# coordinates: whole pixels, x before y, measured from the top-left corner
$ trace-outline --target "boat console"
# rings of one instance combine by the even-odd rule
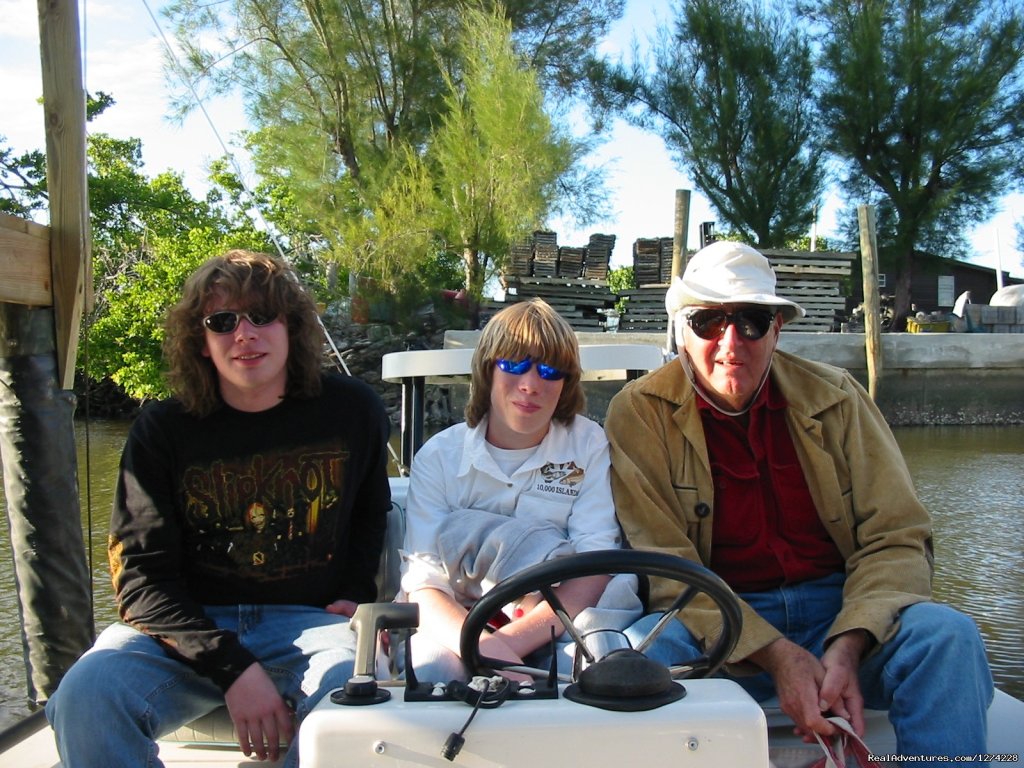
[[[683,697],[656,709],[629,713],[597,708],[565,697],[566,684],[559,684],[554,695],[537,696],[518,690],[506,697],[496,691],[490,704],[474,710],[469,697],[460,701],[449,691],[442,691],[434,698],[406,697],[399,688],[388,700],[358,709],[326,698],[304,721],[299,733],[302,768],[393,766],[512,766],[538,768],[549,766],[683,766],[702,767],[741,766],[755,768],[768,766],[768,734],[763,711],[735,682],[718,679],[687,680]]]
[[[703,678],[717,671],[734,647],[742,623],[736,598],[712,573],[684,559],[658,553],[617,550],[582,554],[542,563],[498,584],[475,605],[465,621],[461,641],[461,657],[476,676],[469,682],[419,680],[411,666],[407,644],[415,642],[416,604],[372,604],[361,606],[352,621],[360,639],[354,676],[345,687],[325,698],[305,719],[299,733],[302,768],[325,768],[338,764],[340,755],[347,766],[560,766],[575,762],[587,766],[658,765],[768,767],[768,732],[763,709],[734,681]],[[711,599],[722,615],[722,635],[705,653],[670,669],[649,659],[641,651],[660,634],[664,621],[634,648],[618,646],[601,656],[592,650],[593,643],[578,634],[552,588],[563,580],[600,573],[630,573],[679,581],[681,591],[665,622],[701,593]],[[550,604],[577,645],[572,674],[561,676],[556,670],[517,666],[480,656],[478,639],[490,616],[514,599],[538,591]],[[382,630],[398,631],[406,636],[405,681],[377,681],[374,675],[377,639]],[[517,682],[497,674],[505,670],[531,676],[533,682]]]

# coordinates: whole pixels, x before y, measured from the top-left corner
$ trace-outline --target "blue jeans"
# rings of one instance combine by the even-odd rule
[[[866,708],[886,710],[895,732],[900,755],[966,755],[987,752],[987,711],[995,691],[981,638],[972,619],[948,606],[928,602],[911,605],[900,612],[898,632],[860,662],[859,681]],[[842,604],[843,574],[758,593],[739,593],[739,597],[788,638],[820,658],[825,637]],[[701,654],[699,644],[680,621],[669,624],[649,649],[647,655],[669,666]],[[736,677],[719,673],[736,681],[759,702],[775,695],[774,685],[768,673]],[[652,629],[660,614],[650,614],[625,631],[634,646]]]
[[[224,704],[224,693],[210,679],[197,674],[188,666],[167,656],[157,641],[123,624],[114,624],[101,633],[94,646],[73,665],[46,706],[46,714],[55,731],[63,768],[149,768],[163,765],[157,755],[156,740]],[[206,606],[206,614],[221,628],[236,632],[242,644],[258,658],[284,698],[295,706],[296,718],[299,722],[327,692],[343,686],[353,673],[356,637],[347,618],[313,607],[289,605]],[[298,765],[297,736],[284,759],[285,766]]]

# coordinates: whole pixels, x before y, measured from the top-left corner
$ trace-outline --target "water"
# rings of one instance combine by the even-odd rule
[[[96,625],[102,627],[116,619],[106,553],[106,536],[118,463],[127,432],[129,422],[115,421],[93,421],[87,425],[82,421],[75,424],[83,529],[88,540]],[[0,527],[0,729],[25,716],[29,711],[27,700],[27,685],[12,557],[8,525],[4,522]],[[0,509],[6,522],[6,500],[0,484]]]
[[[935,597],[972,615],[984,635],[997,686],[1024,700],[1024,648],[1019,638],[1024,619],[1024,441],[1024,427],[916,427],[895,430],[921,498],[934,516],[936,547]],[[78,456],[84,527],[89,530],[90,507],[92,520],[89,541],[97,626],[104,626],[115,618],[106,561],[105,538],[117,464],[128,426],[126,422],[77,424]],[[7,526],[0,526],[0,607],[0,729],[28,712],[17,605]],[[0,510],[7,511],[0,487]]]
[[[934,590],[936,599],[955,606],[972,616],[983,634],[997,686],[1016,697],[1024,700],[1024,643],[1020,640],[1024,621],[1024,426],[1008,427],[921,427],[895,430],[922,501],[933,515],[936,547]]]

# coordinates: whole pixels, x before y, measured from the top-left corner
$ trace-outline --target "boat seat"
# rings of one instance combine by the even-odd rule
[[[382,357],[382,380],[402,384],[402,413],[400,429],[401,463],[403,467],[410,467],[414,456],[426,439],[424,419],[425,388],[428,383],[450,383],[455,380],[468,380],[471,373],[474,347],[467,346],[432,350],[414,350],[389,353]],[[583,381],[632,380],[649,371],[660,367],[666,360],[660,347],[653,344],[605,343],[599,344],[584,344],[579,347]]]

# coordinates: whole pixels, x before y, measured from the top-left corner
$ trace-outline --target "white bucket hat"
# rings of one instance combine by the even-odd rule
[[[776,296],[776,276],[767,258],[748,245],[730,241],[717,241],[696,252],[689,260],[682,278],[675,278],[666,294],[665,303],[670,319],[686,306],[705,306],[721,304],[758,304],[776,308],[782,313],[784,323],[806,315],[805,310],[795,302]]]

